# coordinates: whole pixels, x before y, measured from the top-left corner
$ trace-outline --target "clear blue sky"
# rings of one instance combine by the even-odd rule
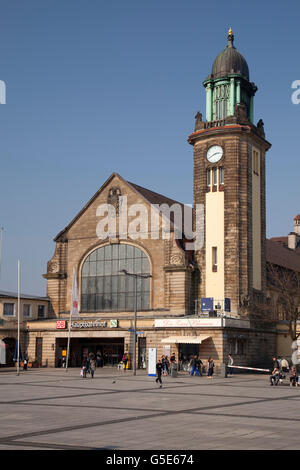
[[[0,289],[16,290],[17,258],[22,262],[22,292],[46,295],[46,281],[41,277],[55,249],[53,238],[77,213],[114,170],[126,179],[186,203],[192,203],[193,151],[186,139],[193,129],[195,113],[199,110],[205,115],[205,91],[201,83],[210,72],[215,57],[225,47],[228,28],[233,27],[236,46],[248,62],[251,80],[258,86],[255,102],[255,123],[260,117],[264,120],[267,139],[273,144],[267,158],[267,236],[286,235],[293,227],[293,217],[300,212],[299,181],[300,166],[299,137],[300,106],[291,103],[291,83],[300,78],[299,61],[299,1],[274,2],[253,0],[249,3],[234,0],[208,2],[192,0],[110,0],[0,0],[0,79],[5,81],[7,88],[7,105],[0,105],[1,190],[0,207],[0,225],[4,226],[3,256]]]

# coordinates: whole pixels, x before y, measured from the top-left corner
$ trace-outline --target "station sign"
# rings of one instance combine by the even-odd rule
[[[60,320],[56,321],[56,329],[66,329],[66,321],[64,320]]]

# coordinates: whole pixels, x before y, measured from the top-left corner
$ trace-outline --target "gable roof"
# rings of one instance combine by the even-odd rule
[[[160,194],[140,186],[134,183],[131,183],[122,178],[118,173],[114,172],[105,182],[94,195],[80,211],[63,230],[59,232],[57,236],[54,239],[55,242],[59,241],[59,240],[74,224],[93,202],[103,190],[112,180],[114,177],[118,177],[122,182],[126,184],[135,192],[144,199],[147,203],[152,204],[166,204],[170,206],[174,204],[180,204],[182,211],[182,217],[184,214],[183,207],[189,207],[184,205],[184,204]],[[171,223],[173,223],[174,214],[171,212],[170,219]]]

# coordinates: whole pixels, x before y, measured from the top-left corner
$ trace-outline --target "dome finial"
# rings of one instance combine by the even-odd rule
[[[228,33],[228,37],[227,35],[228,42],[227,47],[233,47],[234,35],[231,27],[230,26]]]

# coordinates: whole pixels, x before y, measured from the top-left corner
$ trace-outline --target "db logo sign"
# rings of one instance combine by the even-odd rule
[[[66,321],[56,321],[56,329],[65,329],[66,327]]]

